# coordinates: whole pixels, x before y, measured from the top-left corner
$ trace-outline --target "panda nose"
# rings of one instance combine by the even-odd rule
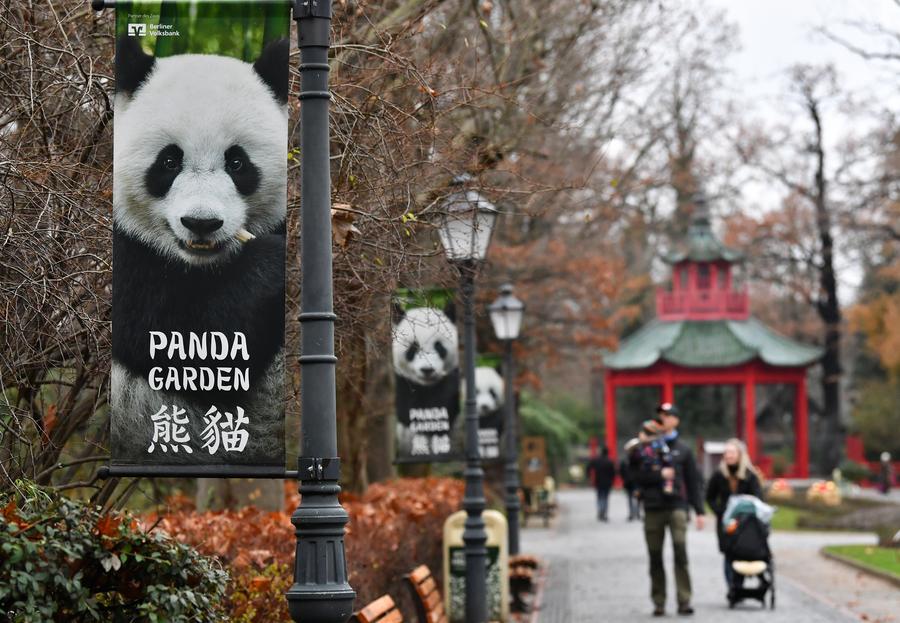
[[[185,216],[180,218],[181,223],[189,230],[194,233],[200,235],[207,235],[221,228],[224,222],[222,219],[212,218],[198,218]]]
[[[431,376],[435,373],[435,369],[431,367],[421,367],[421,372],[426,378]]]

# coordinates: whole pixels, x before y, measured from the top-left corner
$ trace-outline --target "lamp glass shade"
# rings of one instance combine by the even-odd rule
[[[489,313],[496,337],[501,340],[512,340],[517,338],[520,332],[524,313],[524,303],[512,295],[512,286],[504,286],[501,291],[501,296],[489,306]]]
[[[496,208],[476,191],[466,191],[452,194],[445,204],[445,210],[439,231],[440,239],[449,260],[454,261],[472,260],[480,261],[486,258],[497,213]]]

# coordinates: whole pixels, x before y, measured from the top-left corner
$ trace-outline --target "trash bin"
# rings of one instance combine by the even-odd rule
[[[487,585],[488,617],[489,621],[500,621],[505,622],[509,620],[508,526],[504,514],[494,510],[486,510],[482,513],[487,534]],[[466,568],[464,543],[462,538],[466,516],[465,511],[459,511],[449,516],[445,522],[443,533],[443,570],[445,607],[450,623],[465,623],[465,590]]]

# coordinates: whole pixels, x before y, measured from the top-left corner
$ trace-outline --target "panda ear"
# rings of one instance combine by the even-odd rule
[[[278,102],[282,104],[287,104],[289,87],[288,76],[288,62],[290,50],[289,38],[282,38],[271,42],[264,48],[258,59],[254,62],[253,67],[255,71],[272,92]]]
[[[450,320],[455,323],[456,321],[456,315],[455,304],[452,299],[448,300],[443,311]]]
[[[155,67],[156,61],[155,57],[146,54],[143,50],[137,37],[122,36],[117,39],[115,63],[116,67],[116,91],[131,96],[146,80]]]
[[[406,315],[405,311],[398,300],[396,298],[392,298],[391,305],[391,312],[392,324],[397,325]]]

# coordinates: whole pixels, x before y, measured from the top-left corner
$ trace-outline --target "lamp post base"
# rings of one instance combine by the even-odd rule
[[[301,503],[291,517],[297,540],[294,573],[294,583],[286,594],[291,619],[298,623],[345,623],[352,615],[355,593],[349,584],[344,545],[344,528],[350,518],[337,499],[340,488],[337,482],[339,459],[300,459],[300,473],[322,479],[300,481]]]

